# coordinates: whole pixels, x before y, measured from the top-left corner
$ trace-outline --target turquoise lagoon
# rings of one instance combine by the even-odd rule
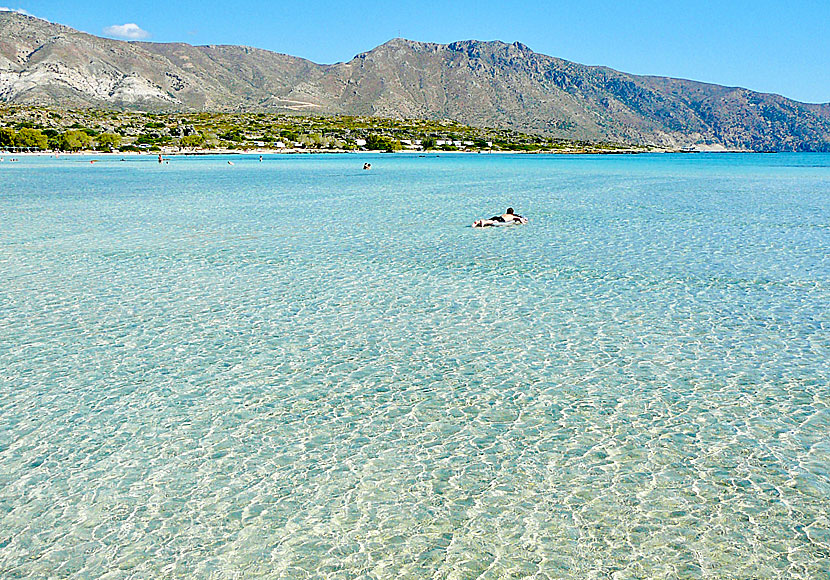
[[[0,164],[0,578],[288,578],[292,579],[825,578],[830,577],[830,156],[822,154],[614,156],[393,155],[177,157],[161,166],[152,158],[29,157]],[[509,205],[531,220],[527,227],[471,229],[472,220],[502,212]]]

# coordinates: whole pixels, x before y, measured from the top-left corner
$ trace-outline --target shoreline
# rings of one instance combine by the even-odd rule
[[[395,151],[328,149],[304,149],[296,148],[270,149],[264,148],[244,150],[218,148],[193,150],[167,149],[152,152],[120,151],[105,151],[85,150],[69,152],[48,150],[38,151],[12,152],[0,149],[0,157],[60,157],[91,156],[114,157],[159,157],[226,155],[270,155],[335,154],[393,154],[426,155],[456,154],[471,155],[625,155],[681,153],[686,154],[711,153],[769,153],[765,152],[736,149],[716,149],[696,150],[661,148],[654,147],[646,149],[629,148],[613,150],[602,150],[580,149],[527,151],[521,150],[460,150],[456,151],[434,150],[411,150]]]

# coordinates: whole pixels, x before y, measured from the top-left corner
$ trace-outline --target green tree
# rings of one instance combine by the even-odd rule
[[[20,147],[39,149],[46,149],[48,146],[48,138],[40,130],[29,128],[21,128],[15,137],[15,146]]]
[[[394,151],[402,149],[400,142],[387,136],[371,134],[366,139],[366,145],[367,149],[374,150]]]
[[[111,133],[102,133],[96,137],[96,148],[101,151],[107,151],[116,149],[120,146],[121,138],[119,135]]]
[[[15,140],[16,134],[14,130],[10,128],[0,128],[0,147],[6,148],[15,146]]]
[[[91,137],[83,131],[73,129],[67,131],[62,135],[60,143],[60,149],[68,151],[75,151],[89,148],[91,143]]]

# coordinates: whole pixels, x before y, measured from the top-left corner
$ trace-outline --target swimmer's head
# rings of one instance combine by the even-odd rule
[[[509,214],[513,214],[514,212],[513,208],[512,207],[508,207],[506,213]]]

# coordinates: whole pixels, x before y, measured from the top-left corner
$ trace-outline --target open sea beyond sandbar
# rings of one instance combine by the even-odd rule
[[[394,155],[175,157],[160,166],[153,157],[27,157],[0,164],[0,578],[552,579],[557,578],[829,578],[830,558],[830,154],[573,156],[441,155]],[[472,229],[472,220],[500,213],[509,205],[531,221],[526,227]]]

